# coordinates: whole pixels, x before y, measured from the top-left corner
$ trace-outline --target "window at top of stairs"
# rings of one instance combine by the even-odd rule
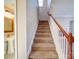
[[[38,0],[39,4],[39,7],[43,7],[43,0]]]

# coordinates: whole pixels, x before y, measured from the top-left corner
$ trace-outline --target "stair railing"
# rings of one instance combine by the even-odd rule
[[[74,38],[71,32],[68,34],[63,28],[52,15],[53,14],[49,14],[48,12],[48,14],[53,20],[56,24],[65,37],[66,37],[68,45],[68,52],[67,59],[72,59],[72,43],[74,43]]]

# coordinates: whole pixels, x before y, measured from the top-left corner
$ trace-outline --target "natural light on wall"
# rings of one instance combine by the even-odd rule
[[[39,4],[39,7],[43,7],[43,0],[38,0]]]

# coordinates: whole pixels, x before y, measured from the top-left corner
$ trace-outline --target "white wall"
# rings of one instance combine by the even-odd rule
[[[56,17],[63,17],[61,16],[66,17],[73,17],[74,15],[73,11],[74,13],[74,0],[52,0],[51,8],[52,8],[53,15]]]
[[[74,1],[72,0],[51,0],[51,5],[50,12],[60,24],[65,30],[67,32],[71,31],[70,30],[70,22],[74,20]],[[59,57],[59,59],[65,59],[64,55],[62,51],[62,49],[60,45],[60,44],[63,45],[59,42],[61,41],[58,36],[59,30],[57,26],[52,20],[51,17],[49,21],[49,22],[52,35],[53,38],[55,43],[56,47]]]
[[[38,13],[37,15],[38,2],[37,1],[39,0],[28,0],[28,5],[27,9],[28,7],[27,12],[28,10],[27,17],[27,52],[28,56],[29,56],[33,42],[33,40],[35,37],[36,32],[38,24]]]
[[[51,5],[50,12],[60,24],[65,30],[65,31],[69,32],[70,31],[69,27],[70,29],[70,22],[74,20],[74,0],[51,0]]]
[[[18,55],[17,56],[18,58],[16,59],[26,59],[27,55],[26,52],[27,48],[26,50],[26,42],[27,44],[26,40],[27,42],[26,37],[26,26],[27,22],[26,24],[26,17],[27,19],[26,15],[27,17],[26,12],[27,11],[26,8],[27,0],[17,0],[16,3],[17,7],[16,11],[17,9],[16,13],[17,13],[16,17],[17,15],[16,22],[16,36],[17,40],[16,38],[17,42],[17,51]]]
[[[36,31],[38,23],[37,14],[37,6],[38,8],[37,0],[17,0],[17,18],[16,23],[17,21],[17,27],[16,25],[17,29],[16,27],[17,31],[16,35],[17,33],[17,37],[18,51],[18,59],[27,59],[28,56],[31,50],[32,45],[33,41]]]
[[[43,7],[39,7],[39,20],[47,21],[48,20],[48,16],[47,11],[48,11],[47,4],[47,0],[44,0],[43,5]]]
[[[51,12],[54,17],[61,23],[62,26],[63,24],[63,27],[69,27],[70,26],[69,22],[73,20],[74,20],[74,0],[52,0],[51,8]]]

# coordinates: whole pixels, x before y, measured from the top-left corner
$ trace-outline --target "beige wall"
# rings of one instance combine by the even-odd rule
[[[26,23],[27,25],[26,20],[26,15],[27,17],[26,12],[27,11],[26,8],[27,0],[17,0],[16,4],[17,2],[17,10],[16,8],[17,12],[16,10],[17,15],[16,24],[16,33],[17,41],[17,45],[18,49],[17,47],[18,52],[17,50],[18,54],[18,57],[17,55],[18,59],[27,59],[26,56],[27,58],[26,52],[27,48],[26,50],[26,43],[27,45],[26,40],[27,42],[26,37]]]

